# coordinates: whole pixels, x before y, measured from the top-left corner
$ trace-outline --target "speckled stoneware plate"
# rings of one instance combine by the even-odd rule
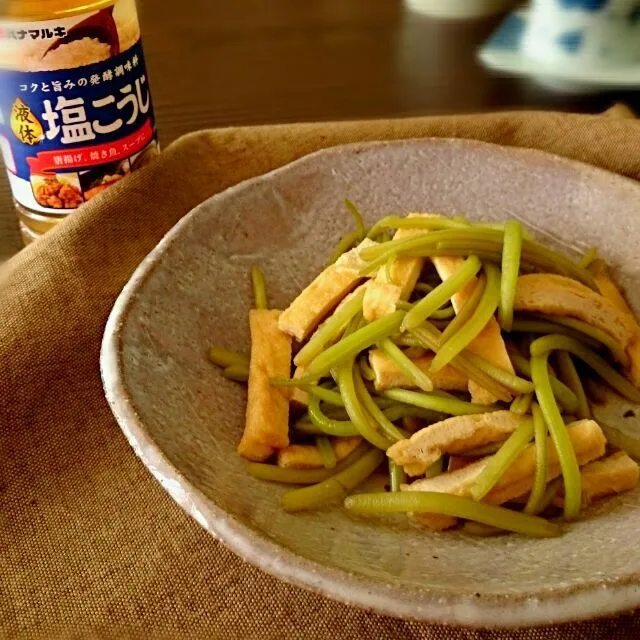
[[[341,202],[347,196],[360,205],[370,224],[388,212],[434,211],[488,221],[519,217],[550,242],[574,249],[596,244],[615,265],[636,309],[640,311],[640,292],[632,286],[640,276],[640,187],[631,181],[544,153],[455,140],[426,140],[339,147],[311,155],[277,171],[239,185],[201,204],[178,224],[140,266],[118,300],[106,328],[101,363],[107,398],[121,427],[140,458],[182,508],[244,559],[283,579],[339,600],[390,615],[454,624],[485,626],[536,625],[605,615],[640,606],[640,554],[635,550],[640,524],[640,491],[620,496],[595,509],[560,538],[540,541],[517,536],[478,540],[453,532],[441,534],[351,517],[339,508],[287,516],[278,506],[281,488],[248,477],[235,449],[243,427],[245,392],[241,386],[226,380],[205,359],[206,348],[212,343],[247,352],[248,345],[247,311],[251,303],[249,267],[260,263],[266,272],[272,304],[284,308],[324,265],[329,248],[353,225]]]

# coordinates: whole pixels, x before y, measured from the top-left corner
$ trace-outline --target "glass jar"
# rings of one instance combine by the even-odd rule
[[[78,208],[152,159],[158,152],[156,128],[137,15],[135,0],[10,0],[4,5],[0,23],[0,148],[7,171],[24,241],[31,242]]]

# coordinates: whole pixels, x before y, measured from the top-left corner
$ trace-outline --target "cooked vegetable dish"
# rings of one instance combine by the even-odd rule
[[[385,217],[368,229],[354,204],[346,202],[357,228],[340,241],[326,267],[285,310],[268,309],[264,274],[257,266],[251,271],[256,307],[249,311],[251,357],[213,346],[208,354],[229,379],[248,383],[246,422],[237,453],[249,460],[248,473],[262,480],[298,486],[282,494],[282,508],[290,513],[342,503],[353,514],[374,515],[405,512],[413,522],[437,531],[460,526],[471,535],[489,535],[511,532],[540,537],[559,535],[565,522],[574,520],[594,501],[635,488],[638,484],[640,444],[624,432],[593,419],[593,409],[605,393],[616,393],[632,403],[640,403],[640,326],[595,248],[576,261],[537,242],[521,223],[512,219],[502,224],[473,224],[463,218],[424,213]],[[384,491],[368,492],[369,479],[384,470],[388,477]]]

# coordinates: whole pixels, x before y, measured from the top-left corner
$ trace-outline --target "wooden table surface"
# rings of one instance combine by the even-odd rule
[[[189,131],[210,127],[281,122],[382,117],[534,107],[593,112],[604,109],[616,100],[623,100],[637,110],[640,106],[640,93],[607,94],[585,97],[552,92],[523,79],[500,76],[483,69],[474,59],[478,47],[499,23],[500,17],[460,22],[431,20],[406,8],[402,0],[268,0],[191,0],[180,2],[165,0],[139,0],[142,29],[161,142],[165,145]],[[13,255],[22,245],[5,177],[0,180],[0,259]]]

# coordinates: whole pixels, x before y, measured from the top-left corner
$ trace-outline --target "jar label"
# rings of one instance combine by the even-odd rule
[[[99,11],[60,20],[33,23],[0,21],[0,146],[15,200],[28,209],[45,213],[68,213],[145,163],[157,153],[155,122],[134,0],[120,0],[115,5]]]

